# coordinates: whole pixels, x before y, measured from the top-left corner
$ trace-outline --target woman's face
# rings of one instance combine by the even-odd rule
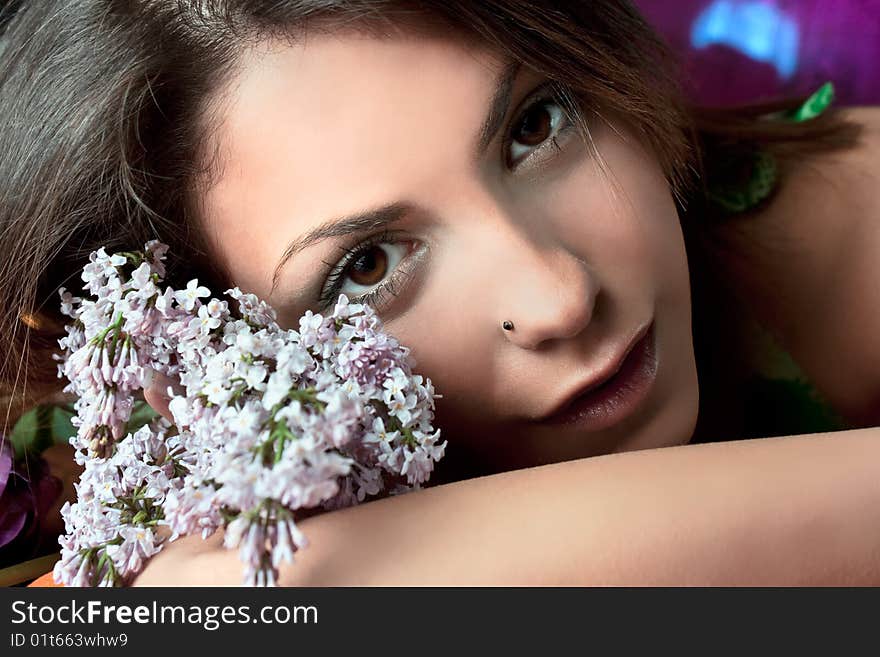
[[[608,175],[554,101],[539,87],[548,80],[525,66],[514,72],[491,52],[442,37],[396,37],[384,40],[350,32],[311,37],[298,45],[278,45],[249,55],[208,116],[215,122],[221,173],[203,198],[205,224],[218,255],[237,285],[268,300],[278,311],[280,324],[293,327],[304,310],[330,310],[339,294],[374,305],[388,330],[413,351],[418,371],[432,378],[438,393],[437,422],[450,444],[437,472],[480,474],[606,453],[686,443],[696,422],[698,395],[691,332],[690,299],[686,256],[675,207],[661,169],[622,126],[594,122],[590,129]],[[582,414],[566,421],[547,417],[586,385],[613,370],[640,332],[652,322],[658,368],[641,402],[624,417],[601,428]]]

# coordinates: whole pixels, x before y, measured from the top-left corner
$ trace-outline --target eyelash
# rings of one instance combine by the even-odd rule
[[[387,243],[396,244],[406,241],[400,232],[384,231],[366,239],[349,248],[343,248],[343,255],[335,264],[324,262],[331,268],[327,276],[319,301],[322,308],[329,308],[334,304],[342,289],[348,267],[360,256],[376,246]],[[396,296],[397,292],[396,288],[402,278],[408,277],[411,273],[407,264],[412,254],[407,254],[389,275],[371,291],[363,294],[352,300],[357,303],[370,305],[376,308],[387,302],[387,295]]]
[[[523,163],[532,158],[534,154],[548,147],[547,141],[552,145],[557,153],[562,149],[557,140],[561,137],[565,136],[576,126],[563,108],[559,98],[560,92],[553,81],[547,81],[532,91],[522,104],[522,108],[515,117],[506,127],[505,137],[502,144],[502,155],[504,163],[513,171],[519,168]],[[536,108],[541,106],[549,101],[562,109],[562,126],[556,129],[556,134],[541,144],[536,146],[516,163],[511,163],[508,155],[511,144],[515,141],[512,137],[512,131],[522,124],[525,117]]]
[[[349,265],[364,253],[381,244],[397,244],[405,240],[399,232],[384,231],[343,250],[343,254],[336,264],[324,262],[330,268],[319,299],[320,306],[325,309],[331,307],[338,297],[343,285]],[[505,128],[505,137],[502,144],[503,160],[512,171],[518,168],[535,153],[547,147],[545,142],[537,146],[527,155],[513,165],[509,164],[508,151],[513,141],[512,130],[521,124],[525,117],[537,107],[549,100],[561,107],[558,99],[559,93],[553,89],[553,83],[548,81],[534,89],[524,102],[522,108]],[[412,273],[409,262],[413,258],[411,253],[404,257],[384,281],[376,285],[374,289],[352,300],[358,303],[379,307],[388,302],[388,295],[397,296],[397,287],[402,279],[409,277]],[[563,110],[564,123],[549,140],[558,153],[561,149],[557,139],[576,126]]]

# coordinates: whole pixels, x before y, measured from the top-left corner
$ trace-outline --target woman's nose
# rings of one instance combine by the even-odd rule
[[[529,249],[520,252],[509,270],[499,277],[504,290],[499,305],[498,327],[510,342],[524,349],[536,349],[552,341],[572,338],[580,334],[592,320],[599,289],[597,277],[585,261],[566,251],[557,250],[546,252]]]

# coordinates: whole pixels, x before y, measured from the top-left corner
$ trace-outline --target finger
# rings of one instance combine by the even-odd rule
[[[176,395],[185,394],[178,381],[157,372],[151,370],[146,377],[144,395],[145,401],[155,410],[168,420],[174,421],[169,409],[169,404],[172,397],[172,393]]]
[[[157,412],[169,421],[174,421],[169,409],[170,397],[161,392],[158,388],[152,387],[144,390],[144,397],[146,402]]]

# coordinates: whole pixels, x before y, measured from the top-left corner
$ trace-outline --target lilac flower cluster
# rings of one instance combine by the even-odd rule
[[[426,482],[446,447],[433,427],[434,391],[430,381],[412,373],[408,350],[384,332],[373,311],[342,296],[328,316],[306,312],[296,330],[280,328],[273,309],[253,295],[229,289],[223,301],[193,279],[185,289],[162,288],[166,246],[153,240],[141,252],[93,253],[82,274],[90,299],[79,298],[61,289],[62,310],[74,320],[60,344],[64,353],[58,372],[70,380],[67,390],[77,394],[76,435],[70,439],[85,470],[77,487],[77,501],[62,508],[67,534],[61,537],[62,557],[54,569],[55,580],[68,585],[125,585],[169,540],[199,532],[203,538],[224,527],[226,547],[239,549],[246,585],[275,585],[280,564],[308,543],[297,523],[306,508],[334,509],[360,503],[369,496],[407,492]],[[135,396],[148,384],[154,371],[180,380],[185,395],[169,390],[172,422],[161,418],[130,435],[125,430]]]

